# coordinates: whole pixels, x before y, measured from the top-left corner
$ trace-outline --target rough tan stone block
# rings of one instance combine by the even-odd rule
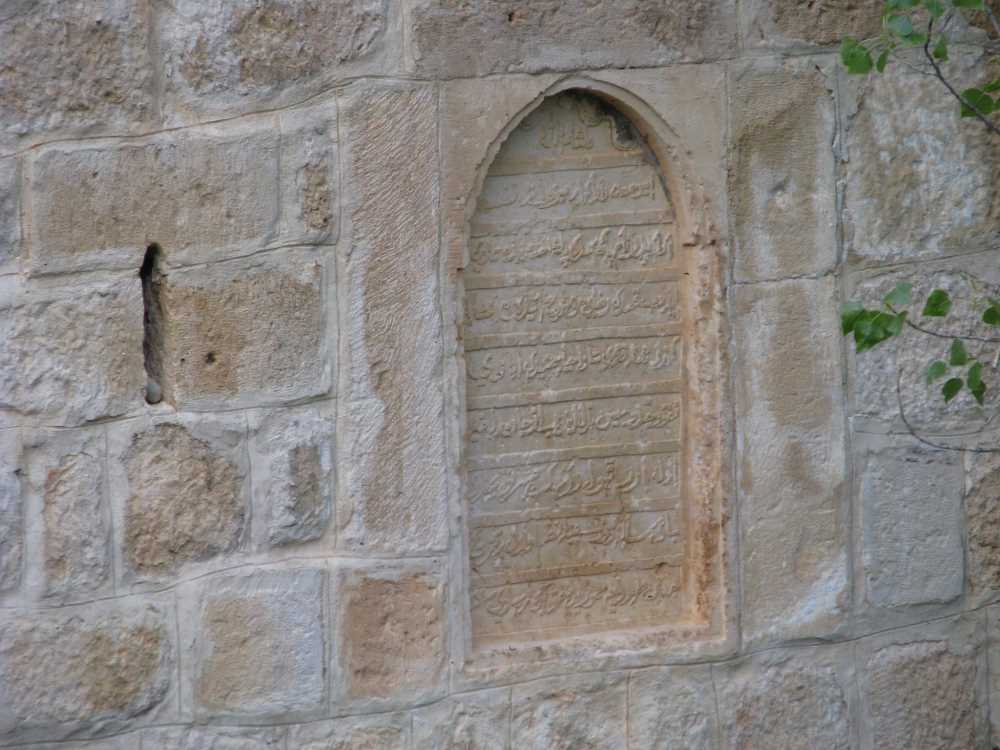
[[[0,160],[0,274],[19,270],[21,232],[19,211],[20,209],[19,162],[12,157]]]
[[[279,210],[278,136],[273,126],[258,132],[237,126],[228,129],[225,137],[213,137],[213,130],[187,135],[164,134],[142,144],[57,146],[43,150],[28,167],[31,210],[27,241],[30,270],[33,274],[104,268],[127,268],[138,271],[148,244],[157,243],[170,263],[193,262],[255,251],[275,234]]]
[[[298,750],[407,750],[409,746],[409,717],[404,714],[388,714],[374,717],[346,719],[313,723],[289,728],[289,747]]]
[[[195,717],[309,718],[326,707],[324,636],[328,629],[323,616],[326,575],[322,570],[260,570],[210,579],[199,591],[188,588],[180,614],[182,641],[186,656],[191,698]]]
[[[864,39],[878,35],[881,29],[881,18],[884,5],[883,0],[820,0],[816,2],[804,2],[800,0],[750,0],[742,6],[742,24],[745,43],[751,47],[782,48],[838,44],[846,36]]]
[[[884,748],[920,748],[928,750],[952,750],[981,747],[988,737],[986,663],[984,649],[984,618],[980,612],[959,619],[940,621],[864,640],[858,644],[858,663],[861,706],[861,747],[865,750],[880,750]]]
[[[736,240],[733,254],[737,279],[754,281],[799,276],[827,271],[836,263],[836,204],[833,144],[836,122],[833,94],[835,74],[824,61],[825,73],[814,60],[806,58],[785,62],[767,60],[744,63],[731,75],[730,88],[732,92],[729,192],[731,204],[730,221]]]
[[[262,5],[252,0],[180,0],[164,11],[159,23],[159,42],[165,58],[167,104],[175,111],[167,121],[186,118],[186,110],[197,114],[227,111],[246,111],[293,101],[330,84],[337,77],[379,70],[383,57],[391,4],[380,0],[357,0],[350,2],[321,2],[317,0],[279,0]]]
[[[2,429],[0,433],[0,592],[16,589],[21,581],[24,552],[24,517],[22,493],[22,478],[20,468],[22,464],[20,432],[15,429]]]
[[[335,337],[329,336],[327,318],[327,302],[322,259],[316,250],[307,249],[278,251],[216,265],[171,271],[161,278],[158,292],[163,365],[163,399],[181,408],[227,407],[281,402],[327,393],[330,388],[332,364],[328,359],[335,350]]]
[[[250,418],[250,450],[254,499],[254,544],[259,547],[280,546],[318,539],[323,536],[332,516],[336,491],[335,447],[335,402],[291,409],[251,413]]]
[[[951,601],[963,593],[964,553],[962,542],[962,507],[963,473],[960,455],[911,447],[870,449],[863,454],[857,468],[860,486],[862,538],[863,542],[862,561],[866,603],[879,608]]]
[[[67,599],[92,598],[110,585],[112,562],[110,512],[107,495],[105,432],[100,428],[75,431],[40,431],[26,434],[25,459],[36,507],[41,509],[44,589],[46,595]]]
[[[738,370],[736,404],[743,571],[744,637],[751,643],[829,634],[840,626],[848,603],[846,513],[844,487],[846,473],[841,378],[835,363],[840,361],[839,342],[833,335],[818,336],[815,331],[838,331],[838,305],[832,279],[757,284],[738,287],[734,296]]]
[[[627,747],[626,728],[627,678],[620,674],[583,676],[543,680],[512,688],[511,746],[525,750],[577,749],[584,750],[623,750]]]
[[[0,133],[0,150],[17,147],[20,138],[52,133],[81,134],[103,129],[127,130],[150,122],[153,117],[153,66],[149,56],[148,35],[149,6],[147,0],[98,0],[83,2],[42,1],[7,4],[0,26]]]
[[[440,695],[443,690],[447,658],[446,649],[445,589],[438,571],[396,567],[342,570],[333,596],[338,612],[338,623],[335,629],[338,638],[336,671],[341,675],[339,682],[343,695],[337,702],[374,708],[428,700]]]
[[[735,8],[728,0],[691,0],[682,5],[648,0],[558,2],[549,0],[521,3],[514,0],[486,0],[477,3],[466,0],[410,0],[407,16],[410,65],[418,73],[442,77],[480,76],[493,73],[532,72],[609,67],[642,67],[674,62],[710,59],[735,44]]]
[[[1000,745],[1000,605],[995,605],[986,609],[987,621],[987,656],[988,682],[987,686],[990,722],[990,736],[991,746]]]
[[[720,721],[724,734],[723,746],[729,750],[813,750],[821,747],[830,750],[849,750],[857,746],[852,739],[850,704],[854,680],[849,650],[828,647],[786,651],[772,651],[753,658],[713,667],[719,690]]]
[[[462,750],[469,747],[478,750],[504,750],[510,746],[510,692],[507,688],[467,694],[439,702],[429,707],[418,710],[413,715],[413,750]]]
[[[299,241],[332,243],[336,241],[339,228],[338,154],[337,149],[337,114],[335,100],[321,105],[287,110],[280,113],[281,141],[281,187],[282,197],[280,233],[283,242]]]
[[[695,750],[719,747],[714,688],[710,667],[671,667],[646,669],[633,672],[629,679],[629,748],[689,748]]]
[[[881,75],[861,80],[854,76],[846,81],[843,100],[846,165],[843,205],[844,242],[850,258],[858,262],[888,262],[946,255],[995,247],[1000,233],[1000,136],[992,136],[979,123],[969,120],[956,121],[955,105],[931,76],[917,75],[898,63]],[[958,90],[981,82],[984,63],[979,58],[954,53],[947,73]]]
[[[341,544],[349,549],[401,553],[444,549],[447,536],[442,380],[442,349],[439,292],[437,93],[434,87],[410,84],[364,84],[351,87],[341,107],[344,158],[345,234],[351,247],[344,274],[339,274],[349,316],[343,324],[348,358],[341,387],[340,418],[344,432],[343,477],[345,513],[338,515]]]
[[[993,599],[1000,590],[1000,458],[987,454],[966,456],[966,462],[968,467],[967,490],[964,500],[966,518],[965,527],[968,568],[967,576],[968,596],[972,603],[977,604]],[[990,447],[996,443],[991,441]]]
[[[173,575],[185,564],[207,560],[237,550],[243,541],[247,518],[246,464],[243,445],[244,427],[241,418],[209,418],[196,421],[138,421],[109,426],[110,480],[118,548],[122,551],[125,581],[161,580]]]
[[[168,705],[172,688],[173,660],[172,630],[161,607],[150,604],[104,611],[94,607],[51,613],[6,614],[0,626],[0,737],[8,741],[61,739],[73,733],[79,736],[87,732],[120,730],[130,720],[148,721],[157,717]]]
[[[0,325],[6,329],[5,346],[0,349],[0,403],[54,425],[74,425],[89,421],[126,414],[142,406],[145,381],[142,350],[143,324],[142,298],[139,278],[131,276],[91,281],[77,280],[57,285],[25,284],[8,296],[0,291]]]
[[[149,729],[141,733],[142,748],[160,750],[285,750],[285,730],[281,728],[254,728],[224,727],[213,728],[197,727],[167,727]],[[127,750],[136,750],[132,744]]]

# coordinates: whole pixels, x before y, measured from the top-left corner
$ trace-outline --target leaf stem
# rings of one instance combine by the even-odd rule
[[[920,442],[930,447],[941,450],[970,453],[1000,453],[1000,448],[989,448],[957,447],[934,442],[926,438],[919,434],[909,421],[906,415],[902,397],[901,380],[901,371],[897,364],[896,371],[896,392],[899,412],[902,420],[910,435]]]
[[[981,337],[973,335],[969,335],[937,332],[914,323],[908,318],[904,321],[909,327],[926,334],[947,340],[960,339],[971,341],[976,341],[982,343],[996,344],[1000,343],[1000,338]]]

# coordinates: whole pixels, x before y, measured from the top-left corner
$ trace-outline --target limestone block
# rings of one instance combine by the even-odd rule
[[[74,425],[89,421],[122,415],[142,407],[146,376],[143,367],[143,312],[140,282],[135,275],[106,278],[96,281],[77,279],[53,285],[24,284],[5,301],[0,298],[0,308],[9,305],[2,313],[6,346],[0,349],[0,405],[11,407],[51,425]]]
[[[67,3],[60,0],[26,1],[6,2],[0,32],[0,151],[16,148],[27,137],[49,134],[80,134],[103,130],[126,131],[149,125],[155,114],[153,104],[153,68],[148,43],[150,10],[148,0],[96,0],[84,3]]]
[[[135,750],[138,735],[127,734],[116,737],[99,740],[79,742],[60,742],[36,744],[21,746],[27,750]]]
[[[19,163],[14,157],[0,159],[0,274],[17,271],[19,267],[21,232],[20,226]]]
[[[781,638],[816,636],[834,632],[841,625],[848,595],[844,483],[846,475],[841,380],[836,363],[840,361],[839,343],[834,336],[815,333],[837,331],[838,309],[833,280],[821,279],[739,286],[734,295],[737,356],[736,400],[743,571],[744,637],[752,643]]]
[[[254,543],[256,547],[282,546],[321,538],[330,523],[336,489],[335,446],[335,401],[295,409],[255,412],[250,415],[250,449],[254,503]]]
[[[244,425],[240,416],[222,417],[145,419],[111,425],[108,429],[110,486],[117,548],[122,558],[123,582],[162,581],[171,577],[187,564],[209,560],[240,549],[248,522]]]
[[[395,565],[382,565],[378,567],[346,569],[338,573],[332,600],[336,603],[338,621],[334,630],[338,638],[334,673],[339,674],[337,703],[346,707],[362,707],[366,710],[383,710],[387,707],[430,700],[441,695],[445,687],[447,657],[446,650],[445,589],[438,566],[422,567]]]
[[[849,750],[857,745],[852,739],[852,688],[854,681],[850,650],[826,646],[822,648],[768,651],[757,656],[713,667],[719,691],[720,722],[724,733],[723,747],[729,750],[813,750],[820,747],[829,750]]]
[[[339,206],[337,135],[337,116],[335,100],[328,103],[282,111],[279,116],[281,131],[281,192],[282,196],[280,234],[282,242],[336,242],[339,226]]]
[[[732,93],[729,191],[731,206],[729,219],[735,235],[734,261],[736,279],[753,281],[823,273],[836,263],[836,204],[833,143],[837,125],[833,97],[835,73],[827,61],[798,58],[784,62],[765,59],[741,64],[731,75],[729,88]]]
[[[464,750],[469,747],[478,750],[506,750],[510,745],[510,692],[507,688],[465,694],[442,701],[413,713],[413,750]]]
[[[677,667],[644,669],[632,673],[629,686],[629,747],[657,749],[678,747],[693,750],[709,750],[719,746],[714,689],[710,667]]]
[[[0,741],[56,740],[97,731],[108,732],[119,731],[131,720],[147,722],[163,716],[170,709],[174,668],[173,627],[161,605],[139,602],[106,610],[93,606],[51,613],[8,611],[0,621]]]
[[[107,494],[105,435],[103,428],[75,430],[27,431],[25,439],[25,462],[34,509],[42,515],[42,570],[45,594],[63,599],[93,598],[96,594],[107,590],[111,582],[112,558],[110,512]]]
[[[984,644],[984,618],[980,612],[956,619],[943,620],[859,641],[857,654],[862,715],[861,728],[861,749],[880,750],[884,748],[920,748],[924,750],[953,750],[982,747],[989,735],[987,713],[987,672]]]
[[[838,44],[846,36],[864,39],[879,35],[881,28],[881,18],[884,5],[883,0],[827,0],[805,3],[798,0],[751,0],[741,6],[741,23],[745,43],[748,47],[773,49]]]
[[[987,618],[987,632],[988,686],[990,726],[990,747],[1000,745],[1000,605],[993,605],[986,610]]]
[[[384,714],[378,716],[319,722],[289,728],[288,747],[297,750],[407,750],[409,746],[409,717],[404,714]]]
[[[844,92],[846,172],[844,179],[843,217],[844,241],[851,260],[882,263],[994,248],[1000,235],[1000,137],[991,135],[975,120],[956,120],[955,102],[942,94],[940,85],[933,77],[920,75],[898,64],[889,67],[884,75],[847,79]],[[960,90],[981,82],[984,62],[972,56],[955,53],[948,65],[948,78]]]
[[[625,750],[627,743],[626,731],[627,715],[627,679],[624,675],[612,673],[541,680],[512,688],[511,747],[522,750]]]
[[[860,457],[858,469],[863,537],[862,564],[866,603],[876,607],[892,607],[949,601],[961,595],[964,581],[964,553],[962,541],[962,514],[963,470],[958,454],[915,447],[870,449]]]
[[[162,384],[164,400],[180,408],[230,407],[284,402],[329,392],[336,338],[328,334],[327,310],[328,306],[321,255],[314,249],[302,248],[276,251],[204,267],[173,270],[161,277],[158,293],[163,370]]]
[[[323,570],[304,569],[296,570],[259,570],[209,578],[201,585],[185,585],[180,612],[181,638],[187,667],[185,697],[191,697],[195,718],[217,717],[270,719],[309,718],[324,708],[327,695],[325,680],[324,637],[328,629],[323,616],[326,576]]]
[[[675,62],[711,59],[735,44],[735,6],[727,0],[691,0],[681,5],[645,0],[582,0],[521,3],[514,0],[487,0],[477,3],[449,0],[408,0],[407,27],[410,67],[420,74],[448,78],[504,73],[611,67],[645,67]]]
[[[948,361],[952,340],[948,334],[959,333],[985,337],[996,337],[996,329],[982,323],[983,298],[1000,296],[1000,269],[997,265],[995,250],[981,254],[878,273],[862,274],[855,278],[848,299],[861,302],[870,308],[880,308],[884,297],[899,283],[911,283],[913,303],[908,308],[911,322],[943,335],[937,338],[906,327],[901,335],[857,355],[852,338],[845,340],[850,355],[855,423],[875,431],[909,432],[900,414],[900,402],[907,421],[914,428],[929,435],[968,434],[984,427],[1000,412],[1000,393],[992,388],[987,391],[985,405],[980,407],[966,388],[952,402],[946,403],[941,393],[942,380],[929,384],[926,377],[928,366],[935,360]],[[937,288],[947,291],[954,302],[947,318],[922,317],[921,313],[928,295]],[[958,368],[952,374],[965,378],[967,368]],[[979,355],[979,348],[970,342],[970,352]]]
[[[966,516],[965,530],[967,539],[968,597],[972,603],[977,604],[993,599],[1000,590],[1000,457],[988,454],[975,455],[971,454],[965,458],[968,465],[967,490],[964,501]],[[996,443],[994,439],[989,442],[989,447],[994,447]]]
[[[0,593],[17,588],[21,580],[24,551],[24,518],[22,488],[22,478],[21,437],[16,429],[2,429],[0,433]]]
[[[260,130],[238,124],[227,128],[224,137],[212,130],[164,134],[140,143],[121,145],[59,145],[42,150],[27,167],[31,209],[27,236],[28,266],[33,274],[111,268],[139,270],[148,244],[157,243],[170,263],[194,262],[256,251],[275,234],[279,208],[279,138],[271,120]]]
[[[181,0],[165,8],[158,25],[159,41],[165,60],[165,98],[171,111],[168,122],[190,119],[190,115],[244,111],[291,103],[330,85],[337,77],[379,71],[385,55],[390,3],[379,0],[355,0],[351,2],[321,2],[317,0],[279,0],[262,5],[254,0]]]
[[[285,732],[284,728],[194,727],[183,727],[179,726],[148,729],[141,734],[142,750],[284,750]],[[135,750],[133,746],[129,746],[129,750]]]
[[[343,447],[341,459],[344,513],[338,515],[341,544],[348,549],[398,554],[444,549],[447,536],[442,378],[442,348],[439,294],[437,95],[434,87],[414,84],[365,83],[350,87],[342,105],[345,225],[350,251],[344,272],[339,274],[341,293],[347,296],[345,331],[348,360],[340,386]]]

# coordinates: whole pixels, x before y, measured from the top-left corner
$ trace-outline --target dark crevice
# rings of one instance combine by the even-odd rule
[[[146,402],[152,404],[159,403],[163,398],[163,339],[162,324],[163,316],[160,295],[162,280],[160,269],[161,250],[158,244],[153,243],[148,246],[139,273],[142,285],[144,334],[143,339],[144,364],[147,378],[146,391]]]

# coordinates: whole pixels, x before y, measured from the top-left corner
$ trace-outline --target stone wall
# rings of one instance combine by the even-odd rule
[[[995,446],[996,395],[982,409],[964,395],[945,408],[923,382],[927,344],[902,342],[857,357],[839,336],[838,311],[845,298],[876,300],[901,279],[923,289],[1000,288],[1000,142],[963,122],[931,81],[900,68],[875,84],[846,78],[835,57],[839,35],[877,32],[881,2],[509,0],[11,0],[0,12],[0,747],[124,750],[486,749],[821,748],[989,750],[1000,731],[1000,459],[932,449],[914,440],[898,416],[896,369],[911,423],[940,439]],[[470,476],[508,448],[470,451],[471,411],[521,395],[470,388],[483,333],[523,346],[526,328],[476,330],[474,291],[528,283],[525,268],[476,266],[469,247],[495,175],[569,168],[561,162],[525,172],[504,165],[504,146],[531,113],[568,94],[606,103],[610,138],[638,135],[612,165],[647,169],[678,267],[559,269],[558,284],[642,284],[661,297],[677,283],[685,311],[674,323],[640,334],[683,338],[683,367],[643,390],[575,374],[560,386],[615,400],[619,424],[631,427],[625,396],[666,392],[683,405],[683,432],[641,437],[638,462],[654,440],[683,467],[684,494],[632,512],[625,535],[659,544],[632,598],[602,593],[611,619],[581,618],[518,624],[500,638],[474,613],[482,518],[469,511]],[[684,608],[643,608],[649,580],[678,565]],[[568,535],[618,534],[618,526],[575,526]],[[507,557],[494,574],[518,574]],[[564,449],[540,440],[527,451]]]

